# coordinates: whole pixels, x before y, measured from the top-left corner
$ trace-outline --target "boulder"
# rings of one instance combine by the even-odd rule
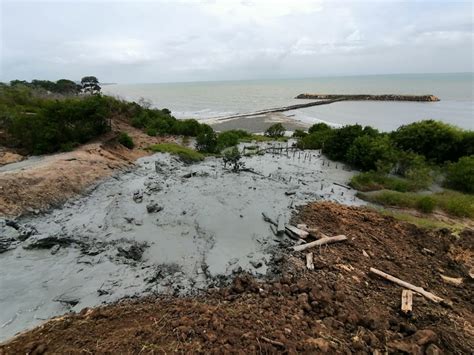
[[[163,208],[163,207],[158,205],[157,203],[153,202],[151,203],[149,203],[146,207],[148,213],[153,213],[161,211]]]

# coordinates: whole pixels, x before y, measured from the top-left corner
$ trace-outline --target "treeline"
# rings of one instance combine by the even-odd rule
[[[10,86],[23,86],[36,89],[42,89],[47,91],[53,93],[64,95],[76,95],[80,93],[83,88],[82,85],[78,84],[73,81],[66,79],[61,79],[55,82],[47,80],[33,80],[29,82],[22,80],[16,80],[10,81]]]
[[[465,130],[435,120],[425,120],[402,126],[390,133],[383,133],[371,127],[363,127],[359,125],[350,125],[339,128],[332,128],[323,123],[314,124],[307,132],[298,131],[294,134],[298,139],[298,147],[305,149],[320,149],[330,159],[344,162],[360,170],[376,172],[382,174],[392,173],[399,176],[410,179],[414,183],[418,182],[421,187],[431,180],[432,167],[447,167],[447,172],[446,184],[453,188],[468,192],[474,192],[474,132]]]

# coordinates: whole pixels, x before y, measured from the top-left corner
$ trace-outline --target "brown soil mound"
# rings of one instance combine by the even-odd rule
[[[348,241],[315,249],[315,271],[305,270],[304,253],[295,253],[283,259],[283,277],[272,282],[259,282],[248,276],[237,277],[229,288],[212,291],[204,298],[160,298],[124,302],[55,319],[31,331],[22,334],[0,347],[0,354],[33,353],[118,353],[217,352],[264,353],[287,352],[336,353],[410,353],[415,354],[470,353],[474,347],[473,309],[473,285],[464,262],[474,250],[473,232],[464,232],[459,240],[444,231],[427,232],[364,208],[348,207],[330,203],[314,203],[302,208],[296,219],[331,235],[342,233],[347,234]],[[399,311],[401,288],[382,279],[368,275],[369,267],[375,267],[430,291],[453,302],[452,308],[437,304],[415,294],[412,315],[407,317]],[[458,287],[443,281],[439,275],[464,278],[463,284]],[[457,259],[452,250],[463,250],[469,252]]]

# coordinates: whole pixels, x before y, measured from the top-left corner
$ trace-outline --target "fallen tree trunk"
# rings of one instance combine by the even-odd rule
[[[444,302],[444,299],[433,294],[425,290],[421,287],[416,286],[407,282],[397,278],[384,272],[374,268],[370,268],[370,272],[381,277],[398,285],[405,288],[413,291],[424,296],[425,297],[436,303]]]
[[[293,249],[295,251],[301,251],[317,246],[333,243],[347,240],[347,237],[344,235],[337,235],[339,236],[329,237],[324,237],[316,241],[297,246],[294,246]]]

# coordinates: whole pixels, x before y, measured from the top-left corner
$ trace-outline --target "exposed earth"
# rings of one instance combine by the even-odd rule
[[[305,252],[291,252],[287,242],[281,243],[275,258],[275,265],[281,272],[281,276],[257,280],[245,274],[237,276],[230,287],[212,290],[197,297],[160,297],[126,301],[95,309],[87,309],[52,320],[31,331],[21,334],[0,347],[1,354],[32,353],[130,353],[207,352],[273,353],[278,352],[351,353],[468,354],[474,347],[474,316],[472,268],[474,248],[474,232],[465,230],[458,238],[443,230],[429,232],[363,207],[350,207],[328,202],[322,202],[300,207],[293,217],[295,223],[303,222],[327,235],[345,234],[349,240],[313,249],[315,270],[307,270],[305,264]],[[429,291],[446,300],[445,304],[435,303],[419,295],[414,295],[412,314],[406,315],[400,311],[401,287],[369,273],[369,267],[374,267]],[[442,276],[462,280],[457,285]]]

